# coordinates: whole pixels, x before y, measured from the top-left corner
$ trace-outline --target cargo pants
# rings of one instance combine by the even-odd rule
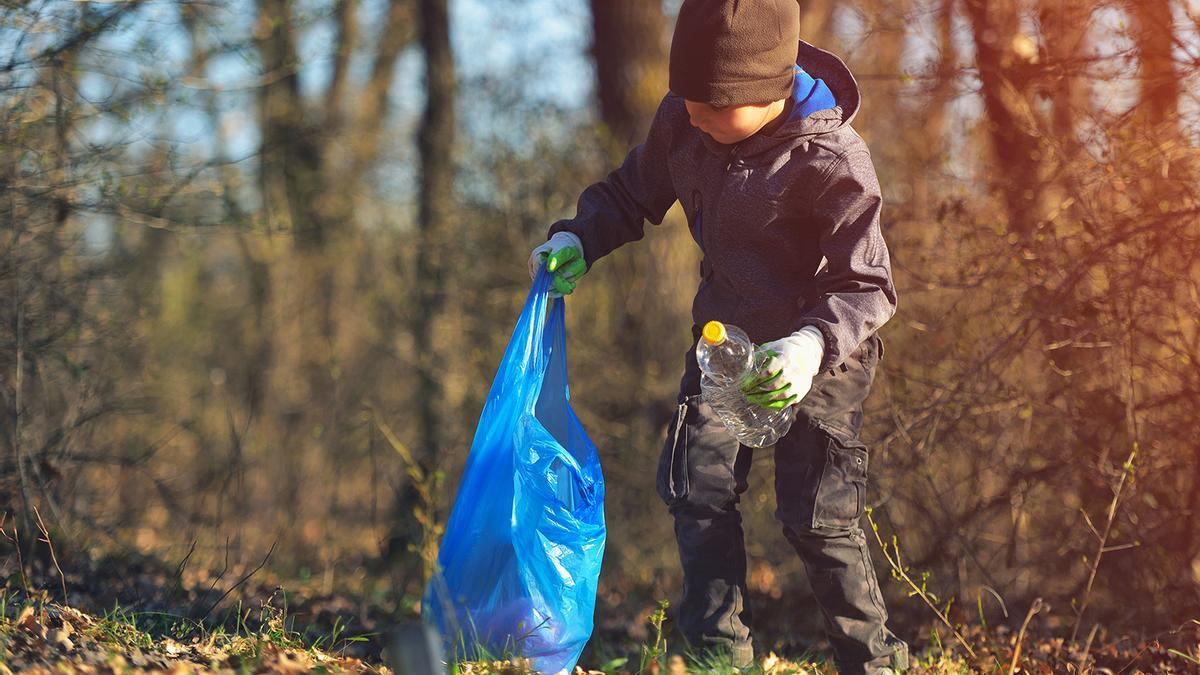
[[[908,667],[908,646],[886,628],[887,612],[868,549],[866,536],[859,523],[866,501],[869,448],[858,439],[863,417],[862,408],[884,349],[881,338],[874,332],[837,367],[815,375],[811,390],[801,399],[792,429],[774,445],[776,514],[785,536],[804,563],[840,673],[874,673],[884,666],[903,670]],[[689,351],[682,380],[677,412],[669,426],[657,473],[657,491],[673,515],[684,580],[677,624],[693,649],[731,653],[735,667],[752,664],[751,609],[747,602],[746,557],[739,501],[746,489],[754,449],[738,443],[699,396],[700,373],[693,351]],[[699,339],[699,327],[693,327],[693,339]]]

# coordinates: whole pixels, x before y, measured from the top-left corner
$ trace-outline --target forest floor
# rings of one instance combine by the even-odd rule
[[[9,569],[0,587],[0,673],[198,673],[392,672],[383,653],[384,636],[392,622],[385,610],[369,599],[290,592],[264,578],[256,583],[253,569],[223,585],[224,572],[205,582],[183,582],[176,570],[142,557],[99,560],[87,574],[35,577]],[[1138,638],[1099,635],[1084,646],[1066,645],[1064,639],[1013,630],[1007,626],[961,626],[961,643],[943,629],[916,650],[910,673],[1077,673],[1082,671],[1100,673],[1200,673],[1200,620],[1157,636]],[[661,616],[648,645],[592,645],[576,673],[590,675],[646,672],[660,674],[739,672],[729,667],[701,664],[678,655],[663,635]],[[837,671],[822,656],[765,653],[748,672],[774,675],[786,673],[832,674]],[[532,672],[518,657],[488,661],[455,664],[451,671],[461,674],[493,673],[506,675]]]
[[[206,629],[160,616],[147,617],[119,610],[100,617],[59,603],[28,599],[17,606],[0,600],[0,673],[249,673],[346,672],[387,674],[394,671],[379,660],[347,656],[345,646],[359,641],[330,635],[325,639],[307,643],[297,631],[287,628],[283,610],[269,611],[257,627],[244,626],[230,633],[221,628]],[[911,673],[968,673],[973,672],[1076,673],[1082,656],[1078,650],[1063,650],[1061,656],[1054,655],[1061,643],[1027,637],[1016,660],[1011,657],[1017,641],[1003,633],[988,637],[976,630],[973,659],[956,650],[927,649],[912,663]],[[1094,645],[1086,661],[1091,673],[1200,673],[1200,643],[1192,644],[1191,655],[1156,642]],[[690,665],[679,655],[663,656],[650,660],[613,659],[600,670],[575,669],[576,675],[592,675],[643,672],[672,675],[739,672],[729,668]],[[837,670],[822,660],[788,660],[769,653],[754,668],[740,671],[768,675],[789,673],[834,674]],[[453,671],[462,675],[483,673],[513,675],[533,672],[524,660],[512,658],[457,664]]]

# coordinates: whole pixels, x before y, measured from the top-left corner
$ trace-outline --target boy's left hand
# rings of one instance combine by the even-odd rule
[[[532,251],[528,263],[528,268],[531,280],[535,277],[539,268],[545,263],[548,271],[555,274],[549,294],[551,298],[560,298],[573,292],[578,281],[587,271],[587,265],[583,256],[582,243],[577,235],[566,232],[557,232],[549,240]]]
[[[808,392],[824,356],[824,340],[817,328],[808,326],[785,338],[764,344],[760,348],[771,356],[764,366],[765,373],[747,379],[743,384],[742,389],[748,401],[769,409],[782,409],[802,399]]]

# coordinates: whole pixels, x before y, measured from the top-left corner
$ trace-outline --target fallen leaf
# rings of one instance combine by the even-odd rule
[[[75,646],[68,636],[70,630],[58,629],[54,629],[48,633],[47,639],[50,643],[61,647],[67,651],[71,651]]]

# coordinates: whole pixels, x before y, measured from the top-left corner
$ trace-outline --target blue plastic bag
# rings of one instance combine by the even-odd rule
[[[598,453],[569,405],[565,345],[564,300],[548,300],[552,277],[543,267],[537,275],[486,400],[439,551],[438,569],[425,590],[421,614],[435,625],[446,641],[447,654],[456,659],[480,659],[479,646],[494,657],[507,653],[529,657],[539,672],[572,671],[592,631],[595,599],[606,535],[603,507],[604,485]]]

